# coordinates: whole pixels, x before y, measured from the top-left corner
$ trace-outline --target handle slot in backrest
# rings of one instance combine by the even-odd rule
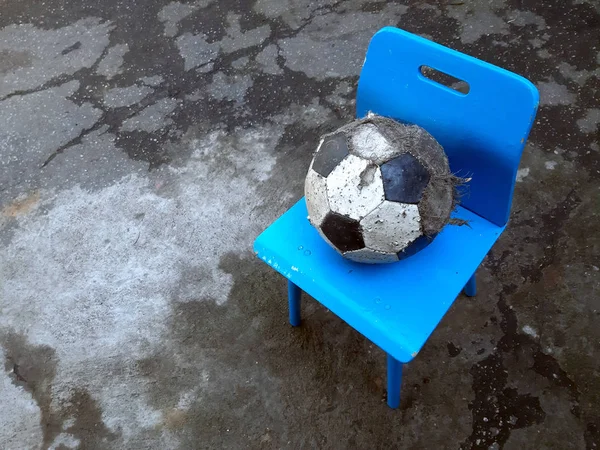
[[[468,94],[470,90],[470,86],[467,82],[442,71],[426,65],[421,65],[419,68],[419,72],[424,78],[442,86],[464,95]]]

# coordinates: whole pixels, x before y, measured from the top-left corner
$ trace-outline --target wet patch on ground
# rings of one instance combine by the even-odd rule
[[[598,229],[599,197],[600,12],[594,1],[513,0],[449,2],[334,0],[147,2],[29,2],[5,0],[0,25],[0,171],[0,332],[5,370],[1,393],[12,401],[5,420],[10,438],[32,448],[192,448],[196,446],[270,448],[367,448],[414,447],[459,448],[598,447],[600,436]],[[302,195],[304,173],[321,135],[352,119],[358,72],[371,34],[384,25],[396,25],[528,77],[541,91],[540,109],[519,171],[511,224],[481,268],[477,298],[460,297],[417,358],[406,367],[400,411],[386,409],[384,354],[310,298],[303,304],[304,324],[295,330],[286,325],[285,281],[253,258],[249,250],[253,237]]]

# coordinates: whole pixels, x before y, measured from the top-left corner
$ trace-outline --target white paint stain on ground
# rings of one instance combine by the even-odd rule
[[[278,47],[272,44],[263,49],[256,57],[255,60],[258,64],[262,72],[275,75],[283,74],[283,70],[278,66],[277,60],[279,53]]]
[[[229,26],[226,32],[226,36],[221,40],[220,44],[222,49],[225,53],[229,53],[258,45],[265,41],[270,36],[271,30],[270,25],[263,25],[256,28],[245,31],[242,32],[240,22],[241,16],[237,14],[229,13],[227,19]]]
[[[154,87],[160,85],[164,80],[163,76],[157,75],[153,75],[155,76],[148,76],[140,78],[139,81],[142,84],[146,86]]]
[[[159,20],[164,23],[164,32],[165,36],[170,37],[176,36],[179,30],[179,23],[184,19],[199,9],[207,6],[214,2],[214,0],[199,0],[192,3],[188,3],[172,2],[162,8],[158,15]]]
[[[144,131],[150,133],[161,129],[173,123],[172,119],[169,116],[179,104],[178,100],[171,98],[164,98],[145,108],[136,115],[124,121],[121,127],[121,131]]]
[[[522,331],[526,334],[535,338],[539,337],[538,336],[538,334],[536,330],[530,326],[529,325],[525,325],[524,327],[523,325]]]
[[[554,170],[557,165],[557,162],[555,161],[546,161],[545,164],[545,168],[548,170]]]
[[[576,94],[570,92],[566,86],[553,81],[537,82],[537,84],[540,94],[540,104],[552,106],[557,105],[569,105],[574,104],[577,98]]]
[[[531,11],[523,10],[517,9],[508,14],[508,19],[507,23],[522,27],[528,25],[534,25],[540,30],[546,29],[546,23],[544,18],[536,14]]]
[[[584,133],[592,133],[597,132],[600,121],[600,109],[594,108],[587,110],[585,115],[576,122],[580,130]]]
[[[184,60],[184,68],[186,71],[198,67],[204,66],[213,62],[219,54],[219,43],[208,43],[208,36],[203,33],[195,34],[187,32],[176,38],[176,44],[182,57]]]
[[[232,283],[231,275],[218,269],[218,259],[227,252],[246,253],[266,222],[251,214],[265,200],[256,191],[269,176],[276,160],[271,153],[283,131],[283,125],[273,125],[262,128],[235,131],[232,137],[223,131],[217,131],[200,140],[192,141],[193,157],[185,167],[161,169],[150,176],[130,175],[113,185],[92,193],[75,186],[55,195],[45,191],[47,214],[23,216],[8,246],[0,248],[0,331],[9,330],[26,334],[33,345],[47,345],[56,350],[58,365],[52,395],[56,406],[68,399],[73,386],[84,386],[104,411],[103,419],[110,430],[120,433],[125,449],[127,441],[161,423],[163,414],[149,406],[145,399],[152,387],[143,378],[122,375],[134,370],[135,360],[149,355],[164,342],[173,302],[202,301],[226,302]],[[30,426],[33,441],[39,440],[39,412],[28,394],[3,379],[2,398],[12,398],[3,423],[22,439],[24,427]],[[194,281],[181,282],[184,271],[195,273]]]
[[[139,102],[144,98],[153,92],[153,89],[147,86],[140,86],[132,85],[134,86],[122,87],[117,87],[110,89],[103,94],[103,103],[110,108],[117,108],[130,106]]]
[[[449,17],[457,20],[461,25],[461,41],[466,44],[473,43],[485,36],[492,35],[506,35],[509,31],[509,25],[498,13],[506,8],[503,0],[491,0],[487,2],[462,2],[448,9],[447,13]]]
[[[518,182],[522,182],[529,174],[530,173],[530,169],[527,167],[519,169],[518,169],[516,177],[516,181]]]
[[[508,25],[503,19],[493,12],[477,9],[472,15],[468,16],[468,20],[465,21],[462,27],[461,38],[462,43],[467,44],[471,44],[483,37],[492,34],[497,34],[504,35],[508,34]]]
[[[75,449],[80,448],[80,440],[71,435],[67,433],[62,433],[55,438],[52,444],[49,448],[49,450],[70,449]]]
[[[564,61],[558,65],[559,72],[565,77],[569,78],[577,83],[582,86],[587,82],[590,77],[594,76],[600,78],[600,67],[599,67],[592,71],[585,70],[579,70],[574,66]]]
[[[121,73],[121,67],[124,61],[124,57],[129,49],[128,44],[117,44],[109,49],[103,59],[98,64],[96,71],[99,75],[103,75],[109,79]]]
[[[237,74],[228,76],[221,72],[219,72],[213,76],[213,82],[208,86],[208,91],[213,98],[220,100],[226,100],[233,101],[240,105],[244,102],[245,95],[249,88],[253,86],[253,81],[250,75],[245,75]]]

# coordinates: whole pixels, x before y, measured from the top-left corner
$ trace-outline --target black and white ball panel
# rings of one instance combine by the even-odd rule
[[[336,133],[325,138],[322,142],[315,155],[311,168],[323,177],[328,177],[331,173],[349,153],[347,138],[346,133]]]
[[[419,212],[417,205],[384,201],[374,210],[362,219],[360,223],[365,244],[365,246],[371,249],[383,252],[392,253],[396,253],[400,251],[420,236],[422,235]]]
[[[326,215],[330,212],[330,208],[327,191],[327,179],[322,176],[311,168],[308,172],[305,181],[305,197],[311,201],[307,201],[307,207],[310,221],[313,226],[319,227]]]
[[[404,153],[392,159],[381,166],[381,170],[383,178],[383,183],[386,199],[390,201],[417,204],[422,199],[423,193],[430,180],[430,175],[426,168],[420,163],[418,159],[408,153]]]
[[[365,159],[349,154],[330,174],[327,179],[327,188],[330,206],[331,210],[359,221],[384,201],[384,192],[381,171],[378,166]]]
[[[359,222],[346,216],[331,211],[325,218],[320,226],[323,233],[327,238],[339,251],[344,252],[362,249],[366,246],[363,238],[363,234]]]

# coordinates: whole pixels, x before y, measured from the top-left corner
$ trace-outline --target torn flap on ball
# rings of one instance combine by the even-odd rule
[[[350,140],[350,149],[351,153],[357,156],[371,161],[377,164],[381,164],[395,156],[398,152],[378,129],[376,125],[367,122],[357,126],[352,132]]]
[[[368,161],[353,155],[348,155],[334,170],[327,179],[327,190],[331,210],[356,220],[360,220],[379,205],[384,199],[384,192],[381,172],[379,168]],[[373,182],[367,183],[371,175],[373,170]]]

